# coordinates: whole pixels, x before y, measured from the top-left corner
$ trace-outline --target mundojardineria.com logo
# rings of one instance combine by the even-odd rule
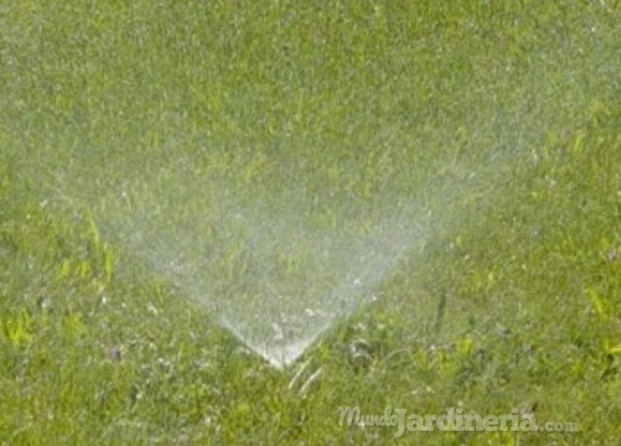
[[[406,408],[394,408],[387,406],[381,414],[375,413],[362,413],[359,407],[355,406],[338,407],[339,426],[357,427],[361,428],[376,427],[395,428],[394,437],[404,436],[405,432],[436,431],[490,432],[501,431],[524,432],[580,432],[578,423],[555,421],[538,422],[533,413],[515,408],[511,409],[509,413],[481,415],[472,411],[467,412],[461,407],[451,407],[441,414],[432,414],[410,413]]]

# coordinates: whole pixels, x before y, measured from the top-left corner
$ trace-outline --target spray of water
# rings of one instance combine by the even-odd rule
[[[238,187],[237,179],[214,179],[204,175],[190,175],[187,162],[178,164],[176,170],[171,170],[168,163],[160,171],[122,178],[111,187],[104,187],[96,200],[91,187],[76,180],[62,184],[63,196],[71,197],[72,204],[92,208],[106,235],[171,282],[179,292],[203,304],[217,320],[251,349],[277,368],[283,368],[297,359],[340,318],[344,318],[376,291],[385,277],[406,257],[447,228],[458,226],[466,212],[460,200],[468,197],[466,206],[474,209],[472,197],[490,196],[502,173],[503,159],[496,154],[492,167],[439,162],[437,171],[417,194],[406,196],[391,188],[391,181],[386,181],[376,197],[365,201],[352,195],[327,193],[320,199],[313,199],[295,175],[287,176],[276,188],[259,184],[252,190]],[[84,165],[74,178],[84,178]]]

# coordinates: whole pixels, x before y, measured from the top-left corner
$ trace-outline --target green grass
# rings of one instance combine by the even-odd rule
[[[340,427],[338,407],[358,405],[363,413],[381,415],[387,405],[420,414],[443,414],[450,406],[497,416],[537,402],[537,421],[576,421],[579,433],[454,432],[404,433],[401,444],[458,445],[617,444],[621,433],[621,146],[620,79],[621,4],[617,1],[497,2],[429,2],[408,2],[119,2],[5,2],[0,4],[0,444],[393,444],[394,427]],[[215,264],[214,281],[197,265],[177,277],[162,264],[185,254],[202,266],[201,248],[221,241],[222,201],[245,209],[261,223],[300,218],[315,231],[344,231],[344,239],[364,236],[382,217],[402,214],[424,227],[424,235],[351,316],[340,320],[300,360],[309,363],[296,380],[297,364],[283,372],[273,369],[220,326],[201,293],[235,281],[245,262],[231,255]],[[289,288],[296,291],[307,246],[283,246],[272,256],[291,255]],[[231,253],[254,225],[232,227]],[[149,243],[132,242],[139,231]],[[247,302],[262,306],[260,293]]]

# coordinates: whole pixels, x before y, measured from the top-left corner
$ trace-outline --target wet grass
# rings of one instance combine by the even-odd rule
[[[430,1],[395,4],[377,2],[325,5],[318,2],[196,3],[138,2],[102,5],[23,3],[0,6],[0,391],[0,444],[391,444],[616,444],[621,433],[621,316],[619,312],[621,281],[621,140],[619,136],[620,8],[619,2],[493,3],[438,4]],[[345,227],[348,235],[365,234],[381,217],[413,208],[425,234],[350,317],[338,321],[296,364],[282,372],[270,367],[221,326],[195,290],[215,286],[203,274],[198,285],[183,286],[193,275],[175,275],[160,266],[174,243],[185,242],[182,252],[199,259],[197,249],[223,237],[217,230],[222,200],[252,212],[261,223],[301,217],[316,231]],[[383,414],[387,406],[414,414],[444,414],[449,407],[493,415],[534,412],[537,421],[576,422],[581,432],[407,432],[396,441],[397,427],[340,426],[338,407],[358,406],[363,414]],[[134,244],[136,232],[149,242]]]

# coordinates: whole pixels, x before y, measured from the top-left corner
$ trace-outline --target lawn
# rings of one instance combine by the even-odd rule
[[[621,2],[613,0],[414,2],[172,1],[67,2],[0,2],[0,445],[244,444],[617,445],[621,436]],[[508,429],[463,431],[430,424],[432,432],[374,423],[452,413],[513,417]],[[299,342],[285,367],[274,367],[257,348]],[[367,426],[347,425],[347,408],[358,408]],[[559,432],[527,432],[527,426],[546,427]]]

